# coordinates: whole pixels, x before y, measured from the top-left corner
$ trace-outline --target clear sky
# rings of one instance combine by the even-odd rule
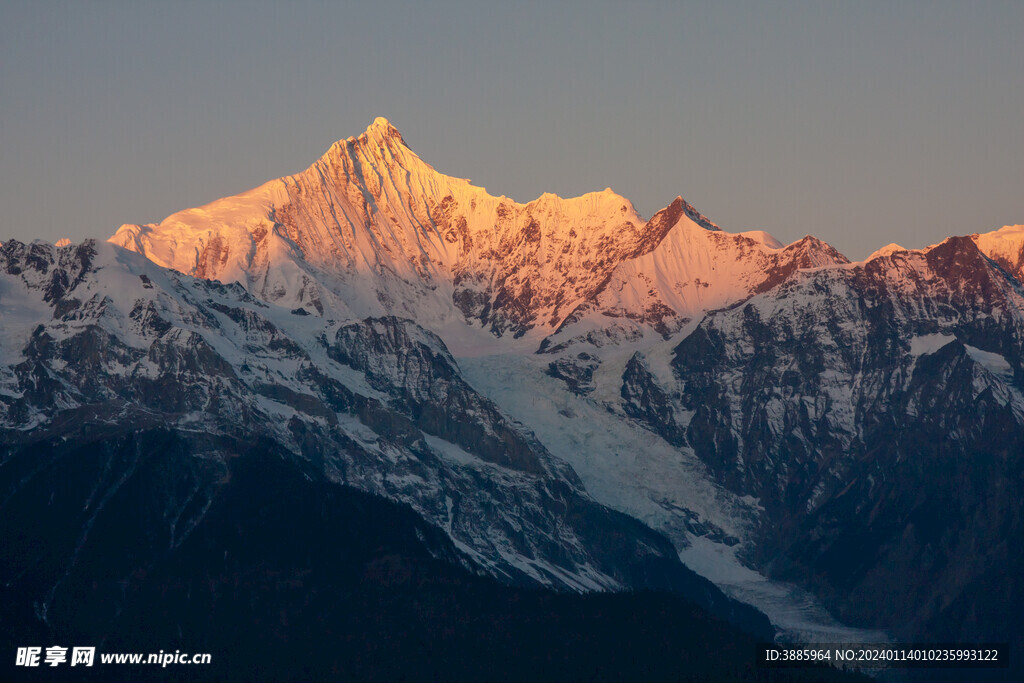
[[[909,2],[593,2],[241,2],[0,0],[0,239],[108,238],[122,222],[155,222],[168,215],[303,169],[337,139],[360,134],[377,115],[391,119],[414,150],[437,169],[525,202],[548,190],[567,197],[609,186],[629,198],[647,218],[679,194],[728,231],[764,229],[785,242],[813,233],[856,259],[893,240],[911,248],[1024,220],[1024,2]]]

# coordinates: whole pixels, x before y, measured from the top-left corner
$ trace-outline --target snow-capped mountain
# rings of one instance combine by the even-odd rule
[[[727,234],[680,198],[645,222],[629,201],[609,189],[566,200],[548,193],[525,205],[493,195],[465,180],[440,174],[417,156],[388,121],[379,117],[361,136],[337,142],[307,170],[265,184],[246,193],[172,215],[157,225],[124,225],[110,241],[147,256],[157,264],[198,277],[240,283],[262,300],[334,318],[398,315],[455,339],[459,326],[485,327],[495,336],[529,337],[534,345],[557,329],[567,336],[573,328],[619,318],[634,336],[644,327],[666,333],[702,311],[742,299],[798,268],[846,261],[836,251],[810,237],[785,248],[765,233]]]
[[[123,225],[109,241],[62,247],[6,242],[0,250],[0,419],[10,463],[26,463],[40,443],[125,438],[139,427],[169,429],[217,473],[254,439],[340,484],[405,504],[452,543],[447,559],[508,582],[582,591],[671,587],[747,624],[758,621],[681,567],[678,558],[731,595],[764,611],[785,637],[826,642],[887,638],[1004,639],[1024,595],[1004,576],[1024,567],[1020,551],[1024,414],[1024,230],[1020,226],[948,240],[922,251],[888,245],[856,264],[811,235],[786,246],[761,231],[726,233],[680,197],[646,221],[611,189],[567,200],[548,194],[523,205],[434,170],[411,151],[393,125],[379,118],[361,136],[337,142],[307,170],[150,225]],[[171,540],[188,533],[216,483],[197,474],[160,508]],[[118,478],[96,482],[97,501],[116,492]]]
[[[917,311],[910,326],[890,322],[886,338],[901,349],[915,339],[962,338],[944,331],[954,317],[961,329],[969,317],[1000,322],[966,345],[982,354],[1018,357],[985,337],[1017,338],[1015,288],[979,253],[968,266],[939,274],[931,264],[949,245],[915,253],[891,244],[857,265],[811,235],[786,247],[764,232],[727,233],[680,198],[644,222],[628,201],[608,190],[567,201],[548,194],[524,206],[437,172],[414,155],[391,124],[380,118],[361,136],[336,143],[312,168],[241,195],[172,216],[156,226],[124,226],[112,240],[182,272],[242,283],[259,298],[329,316],[391,314],[412,319],[446,340],[474,385],[532,430],[558,460],[571,464],[592,496],[667,533],[685,559],[728,590],[764,609],[783,630],[800,637],[842,634],[811,597],[749,571],[761,567],[815,590],[832,609],[859,623],[913,634],[905,621],[849,612],[833,592],[790,566],[806,567],[775,530],[781,505],[801,520],[828,503],[850,482],[821,464],[845,452],[847,461],[858,463],[870,414],[863,405],[889,405],[917,356],[905,350],[878,363],[885,380],[869,381],[847,356],[866,343],[865,325],[891,309]],[[814,356],[763,382],[786,387],[784,379],[821,366],[822,377],[794,396],[796,419],[750,383],[752,349],[785,359],[796,353]],[[753,325],[746,312],[807,301],[797,320],[768,322],[764,334],[699,345],[721,320],[742,320],[739,330]],[[981,251],[1008,272],[1020,278],[1024,232],[1015,227],[971,238]],[[981,396],[988,385],[1011,406],[1018,390],[1005,372],[991,379],[981,369],[964,396]],[[713,395],[698,389],[701,363],[722,363],[736,355],[736,364]],[[984,275],[991,284],[969,301],[952,295]],[[773,477],[800,481],[802,497]],[[1009,291],[1005,305],[987,296]]]
[[[420,159],[387,120],[378,118],[362,136],[339,141],[305,172],[276,180],[241,195],[175,214],[156,225],[123,225],[111,241],[185,274],[239,283],[260,300],[330,319],[389,315],[411,320],[440,336],[459,362],[492,399],[506,396],[505,388],[533,396],[533,383],[582,376],[576,389],[590,390],[587,375],[603,364],[597,349],[629,351],[665,342],[708,310],[738,302],[787,278],[798,270],[848,262],[840,253],[811,236],[785,247],[764,232],[727,233],[679,197],[645,222],[628,201],[608,189],[568,200],[549,194],[525,205],[491,195],[466,180],[442,175]],[[700,480],[684,487],[701,501],[676,490],[655,504],[667,517],[640,516],[646,522],[675,529],[704,529],[731,542],[750,535],[750,504],[724,493],[689,451],[680,463],[678,453],[670,455],[666,481]],[[557,410],[538,421],[512,415],[551,435],[545,443],[561,445],[565,418]],[[634,433],[636,420],[612,403],[614,430],[623,436]],[[613,360],[597,371],[605,393],[618,393]],[[631,515],[649,504],[615,497],[600,500]],[[592,446],[595,459],[614,458],[618,438]],[[489,381],[511,366],[521,370],[500,387]],[[559,458],[586,470],[573,448]],[[567,386],[557,382],[541,390],[560,395]],[[677,546],[689,545],[689,534],[675,535]],[[532,360],[538,349],[549,358]]]

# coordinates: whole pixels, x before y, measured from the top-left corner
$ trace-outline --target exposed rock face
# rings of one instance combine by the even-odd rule
[[[757,495],[767,511],[757,555],[777,575],[814,585],[846,618],[899,630],[904,636],[935,636],[938,623],[944,636],[1005,637],[1007,621],[981,623],[988,616],[1024,602],[1019,589],[1001,590],[995,602],[981,596],[976,587],[1004,568],[1021,565],[1021,553],[1005,539],[1022,537],[1024,401],[1023,387],[1024,291],[965,238],[952,238],[926,252],[896,252],[853,267],[825,269],[808,273],[732,309],[710,314],[675,350],[680,405],[694,412],[685,434],[697,453],[733,491]]]
[[[595,387],[593,382],[595,370],[600,366],[600,358],[594,355],[586,352],[580,352],[573,356],[566,356],[548,364],[547,374],[564,381],[570,390],[579,395],[586,395],[593,391]]]
[[[648,368],[642,355],[638,351],[630,359],[622,376],[621,396],[623,409],[628,415],[644,424],[660,435],[667,441],[676,446],[683,446],[687,444],[684,430],[679,424],[675,416],[675,410],[669,395],[660,387]]]

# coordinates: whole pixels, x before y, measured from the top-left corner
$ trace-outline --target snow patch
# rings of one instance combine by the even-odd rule
[[[992,352],[984,351],[975,347],[965,344],[968,355],[974,360],[994,374],[1012,378],[1013,374],[1013,368],[1003,355]]]
[[[934,353],[948,344],[956,340],[956,336],[951,335],[935,333],[913,337],[910,341],[911,348],[910,352],[913,357]]]
[[[770,234],[764,231],[758,230],[752,230],[738,233],[734,233],[738,236],[749,238],[771,249],[782,249],[785,245]]]

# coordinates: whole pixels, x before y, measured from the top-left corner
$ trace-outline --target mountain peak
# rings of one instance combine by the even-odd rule
[[[376,166],[380,165],[389,166],[395,164],[404,168],[423,163],[407,144],[399,131],[389,120],[383,117],[377,117],[365,130],[362,134],[338,140],[325,152],[319,161],[330,167],[340,168],[349,167],[353,164]]]
[[[350,140],[373,140],[379,143],[384,143],[390,140],[395,140],[404,146],[405,142],[399,130],[385,117],[376,117],[372,123],[367,128],[364,133],[357,138],[350,138]]]
[[[875,251],[866,258],[865,262],[873,260],[877,258],[888,256],[898,252],[909,251],[904,247],[896,243],[891,243],[882,247]]]

